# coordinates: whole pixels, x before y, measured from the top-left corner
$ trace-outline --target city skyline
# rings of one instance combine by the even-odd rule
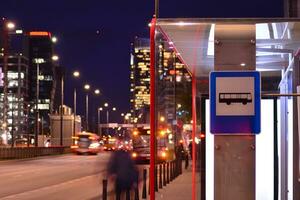
[[[65,67],[69,73],[76,69],[80,70],[82,75],[80,83],[82,85],[87,81],[95,88],[101,88],[103,95],[100,102],[109,101],[123,112],[129,112],[129,108],[128,104],[129,100],[130,76],[130,45],[134,40],[134,36],[145,37],[149,37],[149,27],[147,26],[150,21],[153,14],[154,6],[154,1],[142,2],[135,0],[130,4],[123,2],[112,1],[104,2],[91,1],[88,3],[75,2],[71,4],[67,1],[52,1],[45,2],[41,5],[38,1],[33,0],[24,2],[14,0],[4,2],[0,9],[2,16],[12,20],[21,28],[25,30],[43,30],[51,32],[59,38],[55,48],[60,57],[60,64]],[[242,3],[237,1],[221,2],[217,2],[219,6],[215,6],[217,1],[205,2],[205,7],[210,9],[204,9],[201,2],[190,0],[183,6],[183,2],[179,2],[175,5],[169,0],[160,3],[160,17],[167,17],[261,17],[265,16],[274,17],[278,17],[283,16],[283,1],[278,0],[274,1],[269,0],[262,2],[257,0],[252,2]],[[66,84],[66,104],[72,106],[72,84]],[[84,102],[84,94],[82,91],[78,96],[80,102]],[[84,114],[84,107],[79,105],[78,110],[80,114]],[[267,9],[272,2],[272,10]],[[78,83],[74,84],[79,87]],[[113,79],[109,77],[116,77]]]

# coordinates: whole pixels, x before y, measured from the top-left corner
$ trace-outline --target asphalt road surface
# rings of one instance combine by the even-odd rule
[[[95,156],[87,156],[69,155],[51,156],[28,160],[4,161],[0,161],[0,200],[7,200],[11,199],[15,200],[53,200],[68,199],[77,200],[94,199],[100,197],[102,192],[102,181],[106,176],[106,166],[111,153],[102,152]]]

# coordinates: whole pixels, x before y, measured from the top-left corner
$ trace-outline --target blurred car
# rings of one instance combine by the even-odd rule
[[[18,139],[15,139],[14,142],[14,147],[33,147],[33,145],[29,143],[29,145],[27,139],[28,138],[22,138]]]
[[[74,137],[75,141],[74,140],[74,145],[71,146],[73,153],[80,154],[90,154],[97,155],[100,150],[99,136],[93,133],[87,132],[83,132],[79,134],[78,134]]]
[[[117,139],[113,137],[108,137],[110,138],[104,138],[103,141],[102,149],[105,151],[113,151],[117,150]]]

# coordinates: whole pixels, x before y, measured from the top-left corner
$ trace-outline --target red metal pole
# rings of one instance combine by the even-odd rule
[[[150,133],[151,131],[150,138],[150,152],[151,150],[150,157],[150,171],[149,175],[150,179],[150,200],[155,200],[155,187],[154,189],[155,181],[155,156],[156,158],[155,151],[155,139],[156,141],[155,132],[156,132],[155,127],[155,75],[155,34],[156,22],[156,18],[153,18],[151,23],[150,34]]]
[[[196,76],[195,72],[193,72],[192,77],[192,118],[193,122],[192,125],[192,200],[196,200],[196,149],[195,140],[197,123],[196,106],[196,94],[197,90],[196,85]]]

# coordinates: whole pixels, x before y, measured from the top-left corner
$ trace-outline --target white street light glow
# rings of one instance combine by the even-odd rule
[[[85,90],[89,90],[90,89],[90,85],[89,84],[85,84],[84,87]]]
[[[57,55],[53,55],[52,58],[53,61],[55,61],[59,60],[59,57]]]
[[[7,28],[10,29],[14,29],[15,28],[15,24],[11,22],[8,22],[7,24]]]
[[[93,92],[97,95],[100,94],[100,90],[98,89],[97,89]]]
[[[74,77],[79,77],[80,76],[80,72],[78,71],[74,71],[73,74]]]
[[[56,38],[58,37],[53,36],[51,39],[53,43],[56,43],[58,39]]]

